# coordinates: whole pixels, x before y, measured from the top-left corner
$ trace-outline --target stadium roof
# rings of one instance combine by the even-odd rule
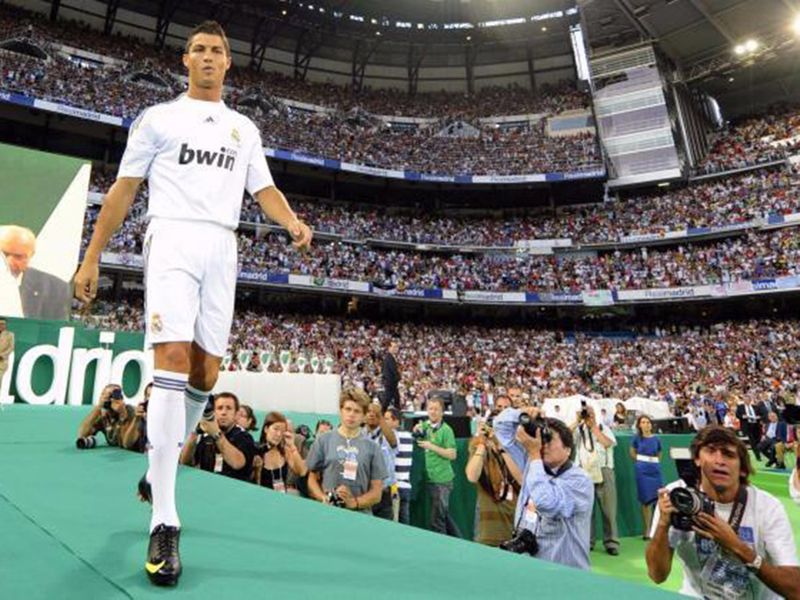
[[[679,68],[683,79],[700,85],[733,112],[739,112],[771,98],[800,98],[797,57],[800,52],[800,36],[792,30],[792,24],[800,10],[789,0],[579,0],[583,22],[587,24],[589,40],[594,53],[644,40],[654,40],[664,55]],[[755,42],[754,51],[735,47],[745,45],[750,40]]]

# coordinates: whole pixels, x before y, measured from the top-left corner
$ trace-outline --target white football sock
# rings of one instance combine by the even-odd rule
[[[179,458],[184,439],[182,438],[185,428],[185,412],[182,400],[188,378],[186,374],[159,370],[154,371],[154,384],[148,408],[147,425],[147,432],[150,449],[148,455],[149,462],[148,477],[152,491],[153,507],[150,530],[163,523],[169,526],[180,526],[175,500],[176,477]]]
[[[185,415],[185,428],[184,443],[192,431],[194,431],[201,419],[209,397],[210,391],[205,391],[199,390],[187,383],[184,395]]]

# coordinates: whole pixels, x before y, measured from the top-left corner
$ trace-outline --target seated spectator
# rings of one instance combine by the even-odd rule
[[[252,465],[257,448],[251,435],[235,423],[239,403],[238,396],[229,392],[223,392],[214,396],[214,419],[210,421],[201,420],[197,431],[190,433],[181,454],[181,464],[198,467],[204,470],[248,482],[252,476]]]
[[[102,432],[108,445],[121,447],[123,433],[134,416],[135,409],[125,403],[121,387],[115,384],[109,384],[104,387],[96,404],[80,424],[77,435],[77,447],[82,450],[96,447],[96,435]]]
[[[297,492],[296,488],[292,489],[288,482],[290,471],[298,477],[304,477],[307,472],[306,464],[295,444],[295,437],[294,432],[288,430],[286,418],[279,412],[270,412],[266,416],[263,424],[259,441],[258,452],[253,462],[254,473],[253,477],[255,483],[282,493]]]
[[[766,456],[768,460],[766,464],[767,468],[775,466],[779,469],[785,469],[784,455],[788,441],[788,427],[786,423],[778,420],[778,416],[776,412],[772,411],[768,413],[768,423],[762,426],[762,435],[757,450]]]

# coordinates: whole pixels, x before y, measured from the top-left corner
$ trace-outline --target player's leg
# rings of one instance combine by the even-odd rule
[[[216,383],[221,363],[222,357],[208,354],[197,342],[193,342],[190,349],[190,357],[189,378],[184,397],[185,413],[185,439],[197,426],[207,408],[210,393]],[[213,408],[205,416],[209,419],[213,418]]]
[[[192,431],[201,417],[205,403],[202,396],[207,397],[216,384],[222,359],[227,351],[234,309],[237,263],[236,237],[232,232],[220,229],[215,235],[209,235],[205,238],[207,262],[204,267],[202,282],[200,289],[199,311],[194,330],[194,341],[192,345],[189,384],[186,395],[186,420],[187,434]]]
[[[145,285],[147,342],[153,347],[155,363],[153,389],[148,407],[147,432],[149,444],[147,481],[151,487],[153,507],[150,529],[151,535],[146,570],[151,581],[159,585],[175,585],[181,572],[178,548],[180,526],[175,499],[175,482],[185,426],[184,395],[189,372],[191,341],[199,307],[199,292],[200,280],[195,276],[196,266],[192,264],[193,253],[181,243],[182,236],[172,234],[168,231],[159,231],[156,224],[155,236],[150,230],[146,240]]]

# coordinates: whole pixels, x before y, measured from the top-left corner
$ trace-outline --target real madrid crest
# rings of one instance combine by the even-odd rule
[[[163,323],[161,317],[159,313],[152,313],[151,317],[150,322],[151,329],[153,333],[160,333],[163,329]]]
[[[231,132],[231,136],[232,140],[236,143],[237,147],[241,142],[240,135],[237,128],[233,128]]]

